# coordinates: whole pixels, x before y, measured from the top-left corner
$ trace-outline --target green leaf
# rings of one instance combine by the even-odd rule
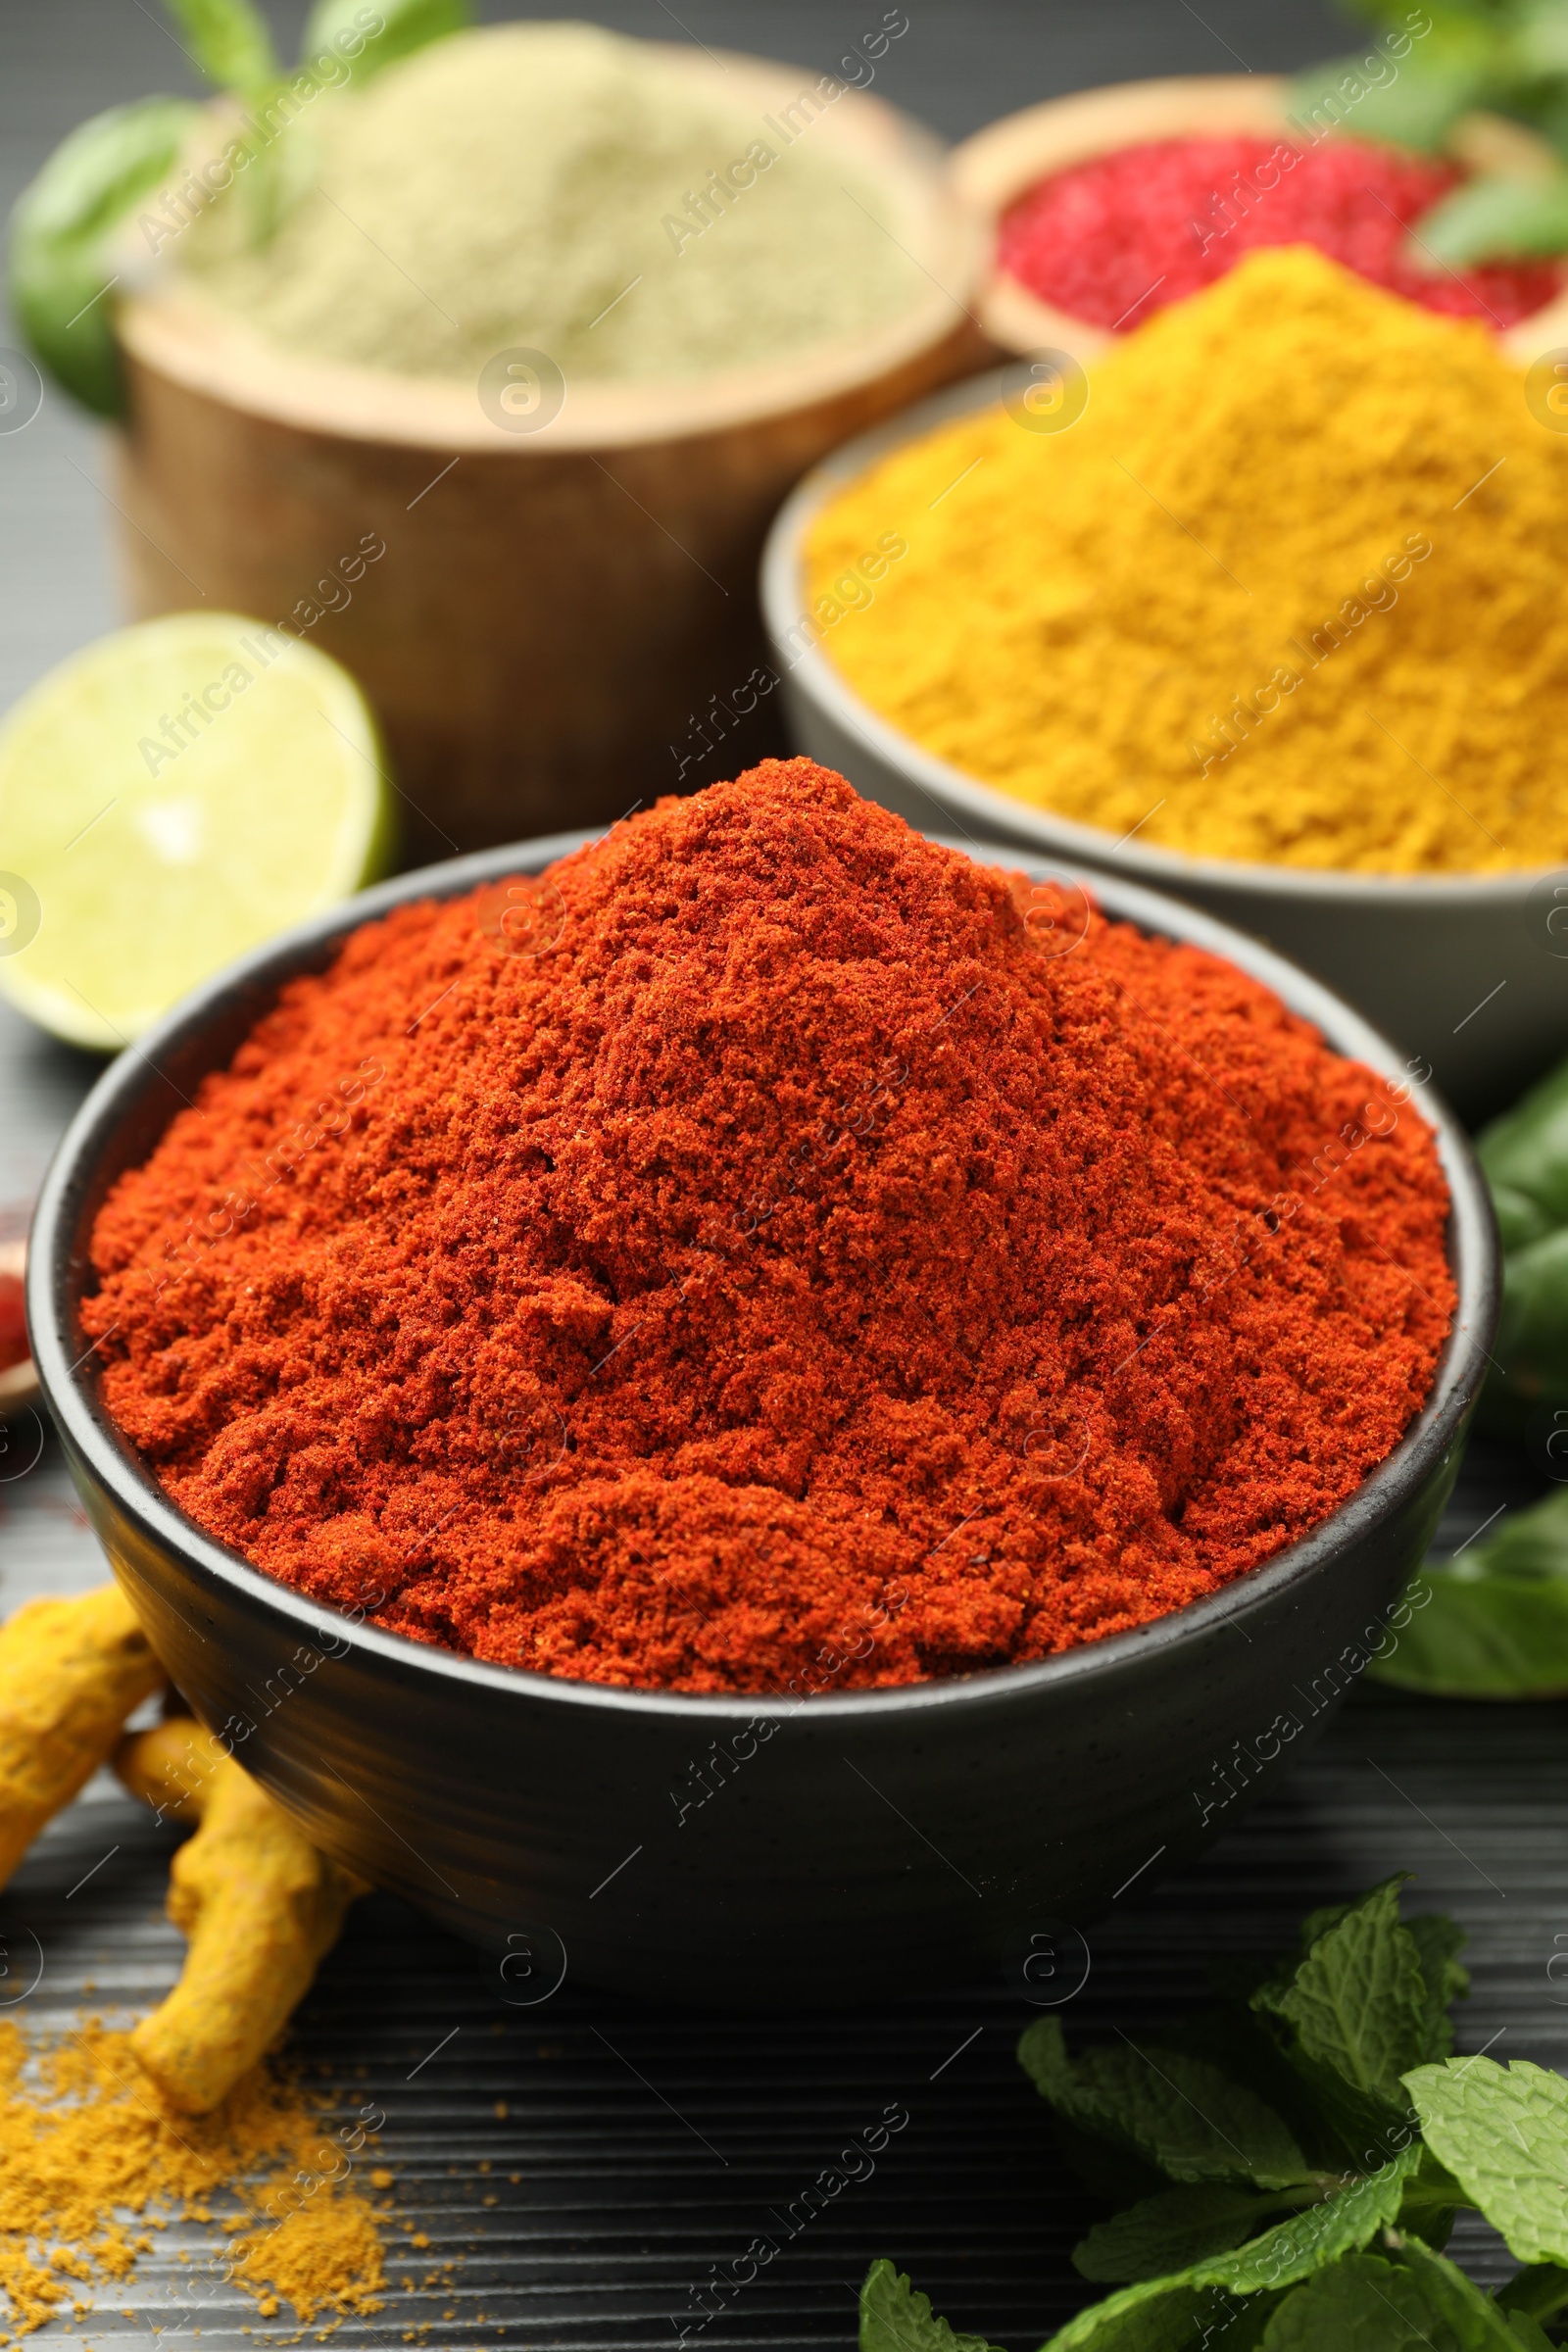
[[[1148,2281],[1130,2286],[1081,2313],[1049,2339],[1040,2352],[1189,2352],[1205,2343],[1234,2352],[1255,2344],[1273,2298],[1261,2298],[1258,2310],[1212,2287],[1193,2285],[1179,2279]]]
[[[1568,2264],[1568,2083],[1555,2074],[1524,2060],[1507,2067],[1479,2056],[1415,2069],[1404,2078],[1430,2147],[1523,2263]]]
[[[1416,2142],[1373,2175],[1352,2183],[1332,2197],[1298,2213],[1233,2253],[1203,2261],[1188,2275],[1197,2283],[1213,2283],[1239,2295],[1288,2286],[1369,2243],[1376,2231],[1396,2219],[1407,2183],[1420,2169],[1422,2150]]]
[[[249,0],[165,0],[165,5],[182,31],[187,51],[201,74],[218,87],[250,97],[277,79],[281,72],[266,22]]]
[[[1495,1350],[1495,1366],[1489,1374],[1485,1399],[1493,1426],[1516,1427],[1531,1411],[1544,1405],[1568,1405],[1568,1230],[1559,1228],[1510,1253],[1504,1260],[1504,1283]]]
[[[359,86],[392,63],[434,41],[464,29],[473,21],[467,0],[376,0],[373,9],[361,0],[318,0],[307,23],[300,62],[308,68],[327,54],[343,59],[353,83]],[[367,20],[379,20],[379,30],[367,30]]]
[[[1042,2352],[1184,2352],[1189,2345],[1222,2340],[1226,2348],[1253,2339],[1230,2331],[1255,2302],[1259,2315],[1249,2322],[1255,2330],[1280,2292],[1366,2243],[1397,2214],[1406,2181],[1418,2168],[1421,2150],[1414,2146],[1376,2175],[1300,2213],[1231,2253],[1203,2260],[1182,2273],[1130,2285],[1079,2316],[1050,2340]]]
[[[1420,267],[1435,272],[1495,260],[1555,255],[1568,248],[1568,178],[1528,180],[1499,176],[1476,178],[1459,186],[1423,216],[1410,231],[1408,257]]]
[[[1568,71],[1568,19],[1559,0],[1523,0],[1517,9],[1517,24],[1510,49],[1519,72],[1543,77],[1558,77]]]
[[[1487,1540],[1476,1543],[1447,1563],[1428,1565],[1410,1587],[1408,1617],[1396,1650],[1371,1669],[1383,1682],[1427,1691],[1485,1697],[1540,1697],[1568,1691],[1568,1487],[1528,1509],[1506,1513]]]
[[[1538,2322],[1525,2313],[1514,2313],[1509,2316],[1509,2329],[1516,2341],[1530,2347],[1530,2352],[1554,2352],[1551,2342]]]
[[[1541,1239],[1554,1229],[1553,1222],[1545,1209],[1525,1194],[1507,1185],[1493,1180],[1489,1185],[1504,1252],[1510,1252]]]
[[[1419,2237],[1428,2245],[1441,2252],[1448,2241],[1458,2210],[1468,2203],[1462,2188],[1423,2141],[1415,2141],[1420,2156],[1416,2171],[1406,2180],[1405,2191],[1396,2220],[1399,2230]]]
[[[1083,2277],[1099,2283],[1126,2283],[1160,2278],[1231,2249],[1257,2233],[1279,2209],[1278,2199],[1221,2183],[1180,2186],[1146,2199],[1092,2229],[1073,2253],[1073,2263]]]
[[[1467,1941],[1465,1931],[1446,1915],[1433,1914],[1416,1916],[1403,1923],[1419,1953],[1427,1996],[1420,2037],[1423,2060],[1436,2061],[1449,2056],[1453,2047],[1453,2025],[1448,2013],[1452,2002],[1468,1996],[1471,1978],[1456,1956]]]
[[[1543,2264],[1522,2270],[1498,2292],[1497,2301],[1515,2323],[1526,2318],[1538,2323],[1550,2319],[1559,2319],[1568,2309],[1568,2270],[1553,2264]]]
[[[1400,1874],[1376,1888],[1336,1925],[1316,1938],[1289,1985],[1266,1984],[1253,1995],[1252,2007],[1278,2022],[1285,2052],[1349,2149],[1367,2142],[1374,2157],[1408,2115],[1399,2081],[1424,2046],[1429,2002],[1418,1946],[1398,1918],[1398,1889],[1406,1874]]]
[[[1146,2052],[1129,2042],[1088,2051],[1075,2061],[1067,2056],[1059,2018],[1041,2017],[1025,2031],[1018,2046],[1018,2058],[1042,2094],[1067,2121],[1150,2160],[1176,2181],[1250,2180],[1263,2186],[1281,2186],[1306,2178],[1309,2167],[1288,2127],[1271,2107],[1204,2060],[1162,2048]]]
[[[187,100],[154,98],[109,110],[80,125],[57,148],[19,199],[12,215],[9,248],[10,292],[14,313],[32,353],[68,393],[99,415],[118,416],[122,406],[122,383],[113,330],[113,269],[107,257],[112,237],[141,199],[171,179],[199,108]]]
[[[1322,2272],[1278,2308],[1262,2337],[1261,2352],[1516,2352],[1507,2324],[1491,2301],[1444,2257],[1408,2246],[1397,2264],[1364,2252],[1352,2255]]]
[[[1322,136],[1329,127],[1428,152],[1440,148],[1460,117],[1490,94],[1494,77],[1488,61],[1458,55],[1442,60],[1413,51],[1394,75],[1376,84],[1360,71],[1361,59],[1348,56],[1309,70],[1297,77],[1287,92],[1287,111],[1308,136]]]
[[[1527,1091],[1512,1107],[1492,1121],[1476,1139],[1476,1153],[1490,1185],[1524,1197],[1542,1210],[1551,1227],[1568,1223],[1568,1061],[1564,1061]]]
[[[884,2258],[872,2262],[862,2285],[859,2306],[858,2352],[996,2352],[983,2337],[956,2332],[945,2319],[934,2314],[928,2296],[913,2289],[908,2275],[899,2274],[892,2262]]]
[[[1470,1574],[1461,1579],[1444,1568],[1422,1572],[1432,1597],[1419,1617],[1413,1618],[1400,1646],[1376,1672],[1379,1681],[1431,1694],[1485,1699],[1538,1699],[1568,1694],[1568,1581]]]

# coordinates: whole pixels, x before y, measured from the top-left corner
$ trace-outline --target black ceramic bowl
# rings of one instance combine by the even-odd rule
[[[1449,1238],[1459,1309],[1430,1399],[1395,1453],[1311,1536],[1219,1593],[1145,1627],[1048,1661],[915,1687],[780,1701],[628,1691],[484,1665],[352,1622],[286,1590],[207,1536],[169,1501],[103,1411],[79,1317],[93,1216],[116,1177],[147,1156],[173,1111],[233,1051],[290,975],[324,967],[349,929],[402,902],[546,865],[575,837],[524,844],[398,878],[253,955],[197,994],[104,1074],[62,1143],[36,1209],[28,1286],[35,1360],[83,1500],[113,1564],[188,1700],[321,1846],[504,1958],[498,1983],[519,2004],[547,1998],[564,1974],[633,1993],[723,2005],[826,2005],[1004,1967],[1040,2000],[1070,1992],[1088,1960],[1080,1935],[1125,1888],[1189,1859],[1279,1774],[1376,1647],[1397,1639],[1396,1597],[1422,1556],[1450,1485],[1494,1328],[1498,1261],[1490,1203],[1464,1139],[1442,1104],[1427,1100],[1454,1200]],[[1317,982],[1237,932],[1143,889],[1098,875],[1091,885],[1107,911],[1234,960],[1389,1081],[1405,1075],[1396,1051]]]

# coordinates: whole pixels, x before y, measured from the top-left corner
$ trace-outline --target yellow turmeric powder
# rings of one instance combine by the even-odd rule
[[[72,1599],[39,1599],[22,1606],[0,1630],[0,1886],[7,1882],[42,1826],[79,1791],[96,1769],[107,1760],[125,1719],[166,1678],[129,1603],[113,1583]]]
[[[57,2039],[38,2042],[12,2019],[0,2033],[0,2343],[29,2332],[70,2312],[86,2317],[93,2287],[107,2288],[133,2276],[138,2255],[154,2250],[147,2229],[175,2218],[218,2225],[213,2253],[191,2265],[188,2287],[198,2324],[209,2300],[220,2311],[232,2286],[247,2290],[267,2316],[288,2300],[303,2323],[321,2312],[368,2314],[378,2310],[384,2259],[374,2205],[356,2183],[358,2158],[385,2118],[372,2106],[338,2125],[293,2087],[259,2067],[241,2081],[218,2114],[198,2120],[169,2113],[135,2064],[128,2036],[90,2022]]]
[[[114,1761],[124,1786],[169,1815],[200,1825],[172,1860],[167,1914],[189,1940],[185,1967],[172,1992],[130,2035],[130,2049],[172,2106],[190,2115],[213,2109],[274,2041],[313,1980],[318,1964],[340,1934],[346,1909],[368,1885],[318,1851],[256,1782],[191,1718],[172,1718],[124,1740]]]
[[[1092,371],[1087,410],[1060,430],[1073,409],[1021,395],[932,432],[872,466],[820,513],[806,550],[811,614],[828,657],[873,709],[942,760],[1048,811],[1193,856],[1400,873],[1506,870],[1568,858],[1568,440],[1536,419],[1522,378],[1480,322],[1442,318],[1376,288],[1304,247],[1255,252],[1219,282],[1134,331]],[[902,537],[908,551],[893,564],[866,555]]]

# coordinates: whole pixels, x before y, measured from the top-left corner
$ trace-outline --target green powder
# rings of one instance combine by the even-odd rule
[[[897,240],[889,194],[840,162],[816,77],[801,74],[811,102],[766,127],[760,112],[713,100],[644,45],[580,24],[528,24],[470,30],[415,55],[358,92],[323,93],[303,110],[261,165],[302,190],[268,243],[253,245],[243,176],[182,236],[178,261],[210,296],[273,341],[325,360],[471,382],[496,352],[521,346],[544,351],[570,381],[681,379],[792,354],[888,323],[913,306],[927,282]],[[752,176],[705,226],[686,202],[748,154]]]

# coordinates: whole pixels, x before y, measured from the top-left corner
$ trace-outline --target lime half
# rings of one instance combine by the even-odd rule
[[[84,1047],[112,1052],[140,1035],[193,986],[257,944],[345,898],[386,868],[392,844],[391,807],[375,726],[361,691],[337,663],[304,642],[238,615],[184,612],[125,629],[98,641],[54,669],[17,705],[0,732],[0,993],[50,1032]]]

